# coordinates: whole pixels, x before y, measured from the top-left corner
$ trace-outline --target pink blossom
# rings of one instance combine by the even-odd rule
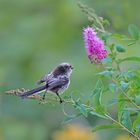
[[[100,64],[103,59],[105,59],[108,55],[108,53],[106,49],[105,48],[104,41],[102,40],[98,37],[96,32],[93,28],[88,26],[88,27],[84,29],[83,33],[84,37],[85,46],[87,54],[91,62],[91,63]]]

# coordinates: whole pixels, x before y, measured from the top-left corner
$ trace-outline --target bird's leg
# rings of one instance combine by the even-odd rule
[[[43,95],[42,99],[45,100],[45,98],[47,91],[48,85],[46,83],[46,89]]]
[[[43,100],[45,100],[46,92],[47,91],[45,91],[42,97]]]
[[[59,97],[60,103],[60,104],[64,102],[63,101],[59,94],[57,93],[55,94]]]

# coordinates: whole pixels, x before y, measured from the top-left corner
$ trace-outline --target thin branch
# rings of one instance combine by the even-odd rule
[[[129,97],[123,89],[119,86],[119,88],[123,94],[130,102],[132,104],[137,108],[140,110],[140,107]],[[117,70],[118,70],[120,74],[121,72],[121,71],[119,63],[116,61],[115,61],[117,66]],[[112,78],[113,81],[117,84],[118,84],[118,80],[117,82],[116,80]]]
[[[106,114],[104,116],[108,118],[110,120],[117,124],[124,130],[136,138],[138,139],[136,140],[140,140],[140,137],[139,137],[132,132],[122,124],[114,119],[110,116]],[[84,105],[88,108],[90,108],[94,111],[96,111],[95,108],[91,107],[92,106]]]
[[[140,137],[139,137],[136,135],[123,125],[114,119],[110,116],[106,114],[105,116],[111,120],[115,123],[117,124],[130,134],[136,138],[138,139],[136,140],[140,140]]]
[[[140,110],[140,107],[134,102],[133,101],[122,89],[122,88],[119,87],[119,88],[127,99],[137,108]]]

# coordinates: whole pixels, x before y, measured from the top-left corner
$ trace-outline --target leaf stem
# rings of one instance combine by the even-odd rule
[[[124,95],[130,102],[132,104],[137,108],[140,109],[140,107],[127,95],[125,91],[124,93],[124,91],[120,86],[119,88]],[[116,63],[117,69],[121,75],[121,71],[120,66],[118,62],[119,61],[115,61]],[[113,81],[117,84],[118,84],[118,80],[117,82],[114,78]]]
[[[114,119],[110,116],[106,114],[105,115],[106,117],[112,121],[117,124],[130,134],[136,138],[138,139],[136,140],[140,140],[140,137],[139,137],[136,135],[123,125]]]
[[[127,99],[137,108],[140,110],[140,108],[137,104],[136,105],[134,101],[133,103],[133,100],[122,90],[123,89],[119,87],[119,88]]]
[[[132,132],[122,124],[114,119],[110,116],[107,114],[103,115],[108,118],[108,119],[112,121],[118,125],[127,132],[136,138],[138,139],[136,140],[140,140],[140,137],[139,137]],[[86,105],[84,105],[88,108],[91,108],[94,112],[95,110],[96,109],[90,106]]]

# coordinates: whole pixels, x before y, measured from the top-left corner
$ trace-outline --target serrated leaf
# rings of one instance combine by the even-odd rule
[[[116,50],[121,53],[125,52],[126,51],[124,47],[122,46],[124,45],[116,45]]]
[[[132,25],[129,25],[128,29],[129,35],[130,33],[130,36],[136,40],[140,39],[139,38],[139,33],[138,29],[135,25],[131,24]]]
[[[119,129],[121,127],[119,125],[115,124],[108,124],[106,125],[99,125],[94,127],[92,131],[94,132],[99,130],[108,129]]]

